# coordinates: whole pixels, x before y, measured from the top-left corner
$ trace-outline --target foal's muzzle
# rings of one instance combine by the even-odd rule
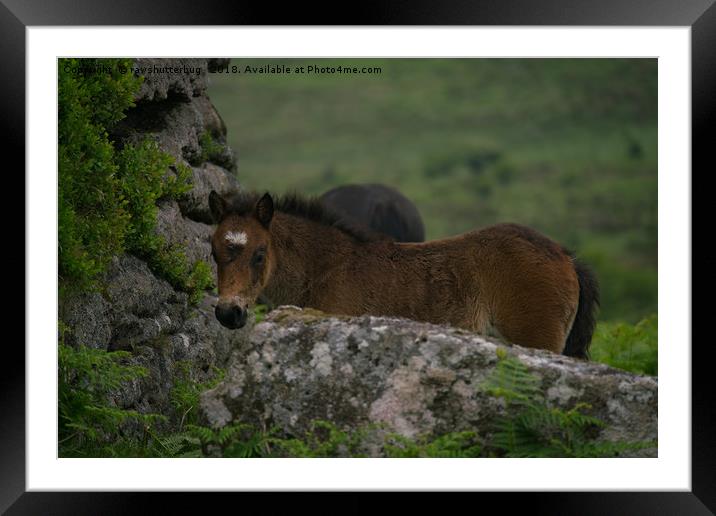
[[[218,321],[224,326],[231,329],[237,329],[242,327],[246,324],[248,311],[247,309],[243,309],[237,305],[224,305],[218,304],[215,309],[215,314]]]

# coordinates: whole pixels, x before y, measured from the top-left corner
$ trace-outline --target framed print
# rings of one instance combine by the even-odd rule
[[[542,2],[536,6],[516,1],[492,6],[359,10],[349,27],[323,14],[298,13],[299,26],[282,14],[176,5],[167,14],[157,7],[64,9],[8,2],[0,7],[5,68],[3,137],[25,171],[25,226],[26,350],[4,378],[3,509],[18,515],[51,504],[56,512],[102,512],[143,498],[113,491],[519,491],[518,503],[545,512],[709,513],[716,505],[707,346],[692,345],[691,308],[693,170],[705,159],[706,127],[713,116],[715,7],[708,1],[669,5]]]

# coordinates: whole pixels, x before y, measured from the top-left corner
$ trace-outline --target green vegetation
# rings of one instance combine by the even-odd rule
[[[59,232],[59,269],[60,279],[83,285],[90,284],[105,268],[111,257],[122,250],[131,215],[126,210],[115,150],[108,140],[106,129],[122,118],[124,111],[133,104],[133,96],[140,84],[131,76],[121,75],[118,71],[111,74],[73,74],[66,68],[79,66],[79,60],[63,60],[59,62],[58,92]],[[107,64],[115,71],[122,60],[107,60]]]
[[[381,67],[383,73],[342,75],[298,74],[282,75],[212,74],[209,94],[227,124],[229,143],[239,157],[239,179],[246,188],[319,194],[334,186],[354,182],[381,182],[395,186],[416,203],[425,221],[428,239],[441,238],[505,220],[530,225],[571,248],[596,270],[602,289],[602,320],[634,323],[657,310],[657,68],[656,59],[330,59],[317,60],[261,59],[261,64],[324,65],[352,64]],[[237,59],[231,63],[243,68],[249,60]]]
[[[326,421],[317,420],[312,422],[311,427],[301,439],[296,438],[288,439],[274,439],[274,444],[276,444],[280,455],[291,457],[310,457],[314,458],[325,457],[333,457],[347,454],[354,457],[361,457],[365,456],[358,449],[368,433],[368,428],[360,428],[351,432],[346,432],[339,429],[333,424]]]
[[[508,356],[504,350],[498,350],[499,363],[484,386],[485,391],[494,396],[506,400],[506,413],[496,419],[490,446],[502,456],[509,457],[604,457],[615,456],[620,452],[656,446],[654,442],[594,442],[595,430],[605,426],[602,421],[594,417],[585,415],[582,411],[590,406],[581,402],[568,411],[557,408],[551,408],[547,406],[539,387],[540,379],[532,374],[523,363],[516,359]]]
[[[211,380],[200,384],[190,378],[190,363],[177,362],[175,384],[171,394],[171,402],[180,420],[177,431],[166,431],[166,416],[121,409],[113,404],[111,394],[127,382],[137,381],[147,374],[143,368],[127,364],[130,353],[68,347],[60,339],[60,451],[61,457],[284,457],[306,457],[365,456],[364,446],[377,426],[365,426],[346,432],[327,421],[315,420],[303,436],[280,437],[277,429],[257,429],[242,422],[234,422],[217,430],[200,425],[196,410],[201,392],[214,386],[223,378],[224,372],[217,369]],[[615,456],[621,452],[656,446],[656,442],[594,442],[595,431],[604,426],[602,420],[583,414],[586,404],[579,404],[569,410],[548,407],[538,389],[539,379],[528,371],[524,364],[503,352],[498,352],[499,362],[493,373],[478,389],[505,401],[505,414],[496,419],[491,435],[481,436],[471,431],[449,433],[430,439],[423,436],[412,439],[388,432],[380,443],[387,457],[398,458],[425,457],[598,457]]]
[[[256,304],[252,310],[255,318],[254,323],[256,324],[262,322],[265,318],[269,310],[268,306],[264,304]]]
[[[146,253],[136,253],[146,259],[153,270],[166,279],[176,288],[189,293],[189,302],[193,304],[197,303],[208,289],[214,287],[214,280],[210,265],[206,262],[200,260],[190,265],[181,246],[175,245],[170,246],[160,245],[154,252]],[[162,240],[158,238],[156,243],[161,244]]]
[[[600,323],[597,327],[591,346],[591,355],[593,360],[638,374],[658,375],[658,319],[656,313],[644,319],[635,325],[630,325],[623,323]]]
[[[207,161],[220,161],[224,151],[224,146],[223,146],[214,140],[209,131],[204,131],[199,138],[199,142],[201,151],[199,155],[197,156],[195,165]]]
[[[118,407],[111,401],[111,394],[116,391],[124,384],[147,376],[147,369],[126,363],[131,353],[119,351],[112,352],[84,347],[73,348],[64,343],[64,332],[68,329],[60,323],[61,332],[59,346],[58,396],[59,457],[87,457],[127,455],[145,456],[149,447],[145,439],[140,441],[124,435],[122,429],[128,423],[133,423],[144,430],[145,436],[149,435],[155,425],[166,420],[165,416],[157,414],[143,414]]]
[[[179,289],[186,291],[194,303],[213,282],[208,264],[201,262],[189,263],[182,249],[168,244],[156,234],[157,200],[168,198],[177,198],[192,188],[190,169],[159,150],[156,143],[150,140],[118,149],[108,136],[108,132],[134,104],[133,99],[143,79],[118,72],[120,66],[130,66],[130,60],[114,59],[59,59],[58,84],[59,225],[58,230],[59,274],[61,290],[98,288],[97,281],[113,256],[123,252],[130,252],[146,260],[152,269]],[[103,73],[94,72],[98,65],[102,65]]]
[[[391,434],[384,445],[387,457],[392,458],[474,458],[483,456],[483,446],[475,432],[466,431],[447,434],[431,440],[424,437],[420,437],[414,440],[408,439],[397,434]]]
[[[193,425],[188,428],[188,433],[191,437],[189,443],[195,443],[194,446],[184,451],[183,456],[193,456],[197,457],[216,456],[227,458],[247,458],[268,457],[272,456],[271,445],[274,439],[270,436],[273,432],[256,431],[250,425],[233,422],[218,430],[206,427]]]
[[[185,425],[195,425],[198,421],[198,409],[200,394],[203,392],[216,386],[225,377],[225,371],[213,366],[214,377],[208,381],[200,383],[192,380],[191,375],[191,363],[187,361],[180,361],[175,364],[174,383],[170,396],[172,405],[177,413],[181,415],[179,426],[180,431]]]
[[[174,287],[189,293],[189,302],[196,303],[207,289],[214,285],[210,265],[202,261],[189,263],[182,246],[171,246],[155,233],[158,200],[178,198],[191,188],[191,170],[160,150],[154,141],[148,140],[118,148],[107,134],[134,104],[133,99],[143,79],[119,72],[120,66],[130,66],[130,61],[121,59],[60,59],[58,66],[58,159],[59,163],[58,214],[58,240],[60,295],[72,290],[102,289],[101,277],[113,255],[128,252],[145,259],[154,272],[168,280]],[[140,413],[118,407],[112,400],[112,393],[148,374],[146,369],[130,364],[131,353],[106,351],[83,346],[71,347],[64,343],[65,325],[58,320],[60,329],[58,350],[59,408],[59,452],[61,456],[173,456],[189,437],[163,434],[168,419],[166,415]],[[190,384],[180,374],[172,400],[188,422],[193,420],[198,393],[209,384]]]
[[[202,383],[191,380],[189,362],[177,362],[173,388],[170,396],[172,406],[179,421],[177,431],[169,431],[167,414],[143,413],[118,407],[111,397],[122,388],[147,376],[148,372],[145,368],[130,364],[131,353],[122,351],[111,352],[82,346],[75,348],[64,344],[65,325],[60,322],[59,365],[59,457],[162,457],[201,456],[201,436],[210,430],[197,427],[197,408],[201,392],[213,387],[224,377],[225,372],[214,367],[214,378]],[[222,437],[231,433],[226,429]]]

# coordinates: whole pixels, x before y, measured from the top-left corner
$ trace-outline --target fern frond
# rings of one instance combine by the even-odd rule
[[[505,356],[505,358],[501,359],[486,382],[483,387],[488,393],[494,396],[504,398],[508,403],[519,404],[527,404],[535,400],[541,398],[540,379],[533,375],[523,363],[514,357]]]
[[[491,375],[481,387],[485,392],[505,400],[506,404],[505,414],[496,418],[493,424],[493,434],[489,446],[508,457],[583,457],[614,456],[628,450],[651,447],[652,443],[624,443],[604,442],[596,443],[590,434],[606,425],[603,421],[584,412],[591,407],[585,403],[579,403],[569,410],[547,406],[539,386],[539,378],[531,374],[525,365],[508,355],[503,349],[498,355],[499,361]]]

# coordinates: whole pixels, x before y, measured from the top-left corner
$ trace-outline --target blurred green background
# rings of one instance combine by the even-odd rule
[[[394,186],[417,204],[426,225],[427,239],[436,239],[502,221],[520,222],[539,230],[572,249],[596,270],[602,287],[601,320],[635,322],[657,311],[657,63],[656,59],[234,59],[230,62],[243,70],[245,65],[336,66],[380,67],[380,74],[212,74],[209,95],[227,124],[229,143],[238,156],[238,178],[245,188],[280,193],[292,190],[316,195],[340,184],[378,182]]]

